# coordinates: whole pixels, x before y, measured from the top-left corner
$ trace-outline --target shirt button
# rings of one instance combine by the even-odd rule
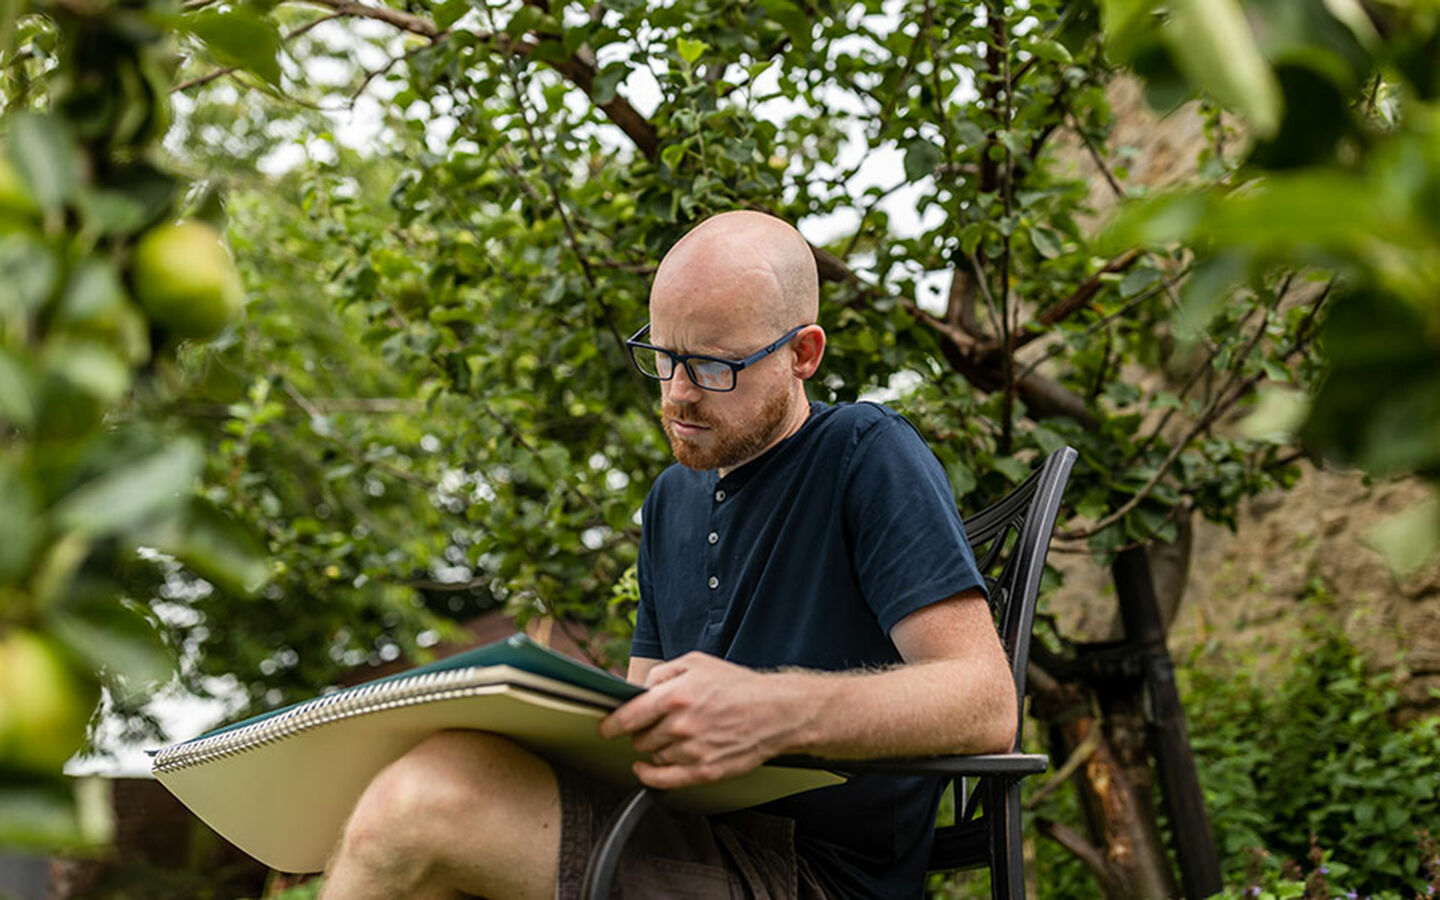
[[[719,538],[718,533],[712,531],[708,534],[707,539],[709,543],[713,545],[717,543]]]
[[[708,580],[708,587],[713,590],[718,588],[719,584],[719,580],[718,577],[712,575]]]
[[[723,490],[717,490],[714,495],[716,502],[723,502],[726,498],[726,492]]]

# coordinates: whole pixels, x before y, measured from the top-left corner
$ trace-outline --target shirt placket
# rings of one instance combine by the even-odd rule
[[[721,565],[721,554],[722,538],[727,530],[731,498],[726,488],[718,486],[713,490],[710,513],[707,521],[704,550],[705,568],[705,581],[707,592],[707,628],[714,628],[721,621],[730,587],[729,583],[731,573],[724,571]]]

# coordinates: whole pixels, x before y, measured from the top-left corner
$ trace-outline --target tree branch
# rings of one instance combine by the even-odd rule
[[[1012,340],[1012,349],[1019,349],[1044,334],[1044,329],[1051,327],[1087,306],[1105,284],[1105,276],[1125,271],[1145,254],[1141,249],[1136,248],[1125,252],[1108,263],[1064,299],[1042,310],[1034,326],[1029,326]]]
[[[1234,366],[1221,389],[1213,397],[1208,407],[1181,439],[1177,441],[1150,479],[1126,503],[1088,528],[1075,531],[1057,531],[1056,535],[1066,540],[1078,540],[1090,537],[1121,520],[1132,511],[1153,491],[1182,453],[1196,437],[1208,430],[1217,419],[1264,377],[1263,373],[1251,377],[1232,390],[1239,379],[1242,365],[1265,335],[1268,315],[1276,309],[1288,290],[1294,275],[1289,272],[1251,337],[1234,359]]]
[[[445,33],[430,20],[420,16],[381,6],[373,6],[349,0],[306,0],[308,2],[329,8],[338,15],[372,19],[384,22],[399,29],[435,40]]]
[[[1124,896],[1124,887],[1102,852],[1089,843],[1078,833],[1061,823],[1038,817],[1036,823],[1037,830],[1042,834],[1054,840],[1082,862],[1093,874],[1106,897]]]

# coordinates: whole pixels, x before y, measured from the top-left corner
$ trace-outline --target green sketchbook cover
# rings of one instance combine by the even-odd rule
[[[325,695],[203,734],[156,752],[151,765],[156,778],[218,833],[269,867],[288,873],[322,869],[355,801],[376,773],[430,735],[445,729],[474,729],[502,734],[552,761],[619,784],[635,784],[630,765],[638,757],[627,739],[604,741],[595,732],[599,719],[643,689],[605,671],[569,659],[518,635],[421,667]],[[670,793],[671,804],[698,812],[718,812],[756,805],[783,796],[841,782],[840,777],[824,771],[765,766],[738,778]]]

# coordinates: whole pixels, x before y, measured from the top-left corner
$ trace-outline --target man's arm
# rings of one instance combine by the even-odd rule
[[[740,775],[779,754],[802,753],[835,758],[870,758],[899,755],[1009,751],[1017,726],[1017,704],[1010,668],[981,593],[968,591],[914,612],[897,623],[890,635],[907,664],[880,671],[841,673],[802,671],[758,672],[697,652],[667,662],[641,661],[649,690],[606,717],[599,727],[604,738],[631,735],[636,749],[652,754],[653,763],[636,762],[635,773],[648,786],[669,789]]]
[[[644,685],[651,670],[663,661],[657,659],[632,656],[629,661],[626,675],[626,679],[632,683]]]

